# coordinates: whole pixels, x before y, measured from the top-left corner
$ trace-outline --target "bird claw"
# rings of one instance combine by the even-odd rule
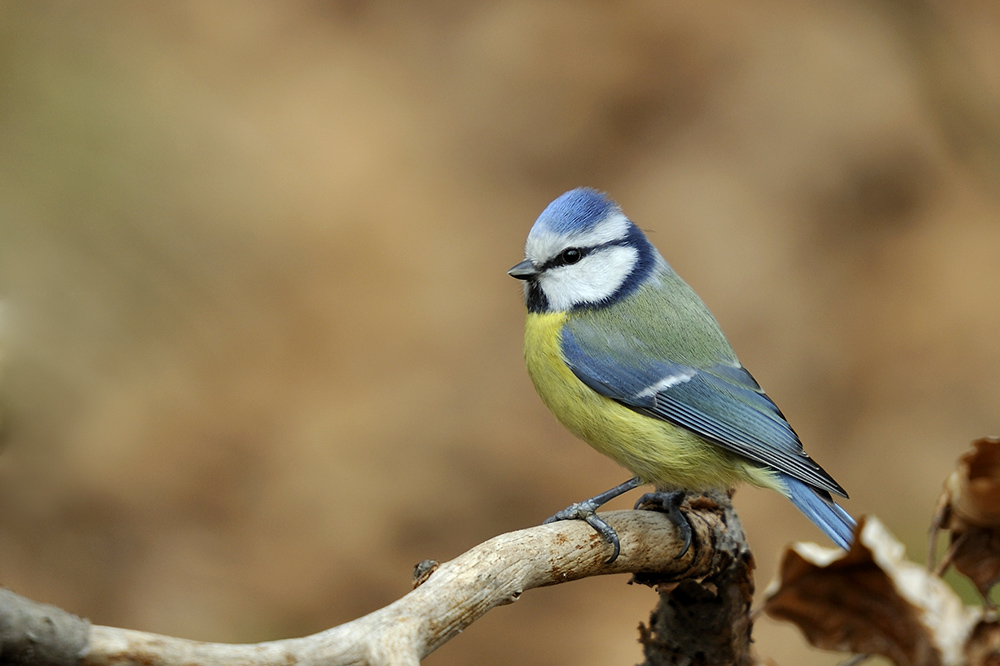
[[[603,540],[614,548],[610,558],[604,563],[611,564],[616,560],[620,553],[620,542],[616,531],[605,521],[597,515],[596,508],[600,505],[591,500],[575,503],[546,519],[542,524],[550,524],[558,521],[569,520],[583,520],[596,530]]]
[[[634,509],[658,511],[664,513],[678,530],[683,540],[683,547],[681,551],[676,557],[677,560],[685,555],[691,546],[693,531],[687,516],[679,509],[686,496],[685,491],[654,491],[643,495],[635,504]]]
[[[620,542],[617,534],[613,528],[596,514],[596,509],[611,500],[641,485],[643,481],[638,477],[633,477],[617,486],[581,502],[575,503],[545,520],[542,524],[548,524],[563,520],[584,520],[596,530],[603,540],[613,547],[613,552],[606,564],[613,563],[618,557],[620,553]]]

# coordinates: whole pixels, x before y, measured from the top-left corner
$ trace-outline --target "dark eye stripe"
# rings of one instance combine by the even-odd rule
[[[583,258],[595,251],[605,248],[615,246],[630,246],[635,245],[628,239],[625,239],[606,242],[592,247],[571,247],[564,250],[541,266],[542,271],[549,269],[577,263]]]

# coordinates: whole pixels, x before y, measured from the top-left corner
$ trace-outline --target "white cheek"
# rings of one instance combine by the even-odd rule
[[[614,294],[633,271],[638,260],[638,253],[635,248],[623,246],[612,246],[594,252],[585,257],[577,264],[550,269],[540,277],[540,285],[552,310],[563,311],[580,304],[598,302]]]

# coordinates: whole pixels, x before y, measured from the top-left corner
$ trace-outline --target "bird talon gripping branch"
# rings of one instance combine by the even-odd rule
[[[543,524],[566,520],[584,520],[596,530],[605,542],[613,546],[613,553],[605,564],[611,564],[617,559],[620,553],[620,542],[617,534],[614,529],[596,514],[596,509],[611,500],[643,484],[637,476],[608,490],[586,500],[571,505],[545,520]]]
[[[665,514],[678,530],[683,542],[682,551],[675,557],[680,558],[687,553],[691,545],[693,537],[693,530],[687,517],[680,509],[687,494],[683,491],[658,491],[643,494],[633,507],[638,510],[647,510],[660,512]]]

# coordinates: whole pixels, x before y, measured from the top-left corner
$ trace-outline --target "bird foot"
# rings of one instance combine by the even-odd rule
[[[549,524],[557,521],[568,520],[584,520],[596,530],[603,540],[613,546],[613,552],[606,564],[614,562],[620,554],[620,544],[618,536],[614,529],[596,514],[596,509],[611,500],[641,485],[643,481],[638,477],[634,477],[608,490],[586,500],[573,504],[545,520],[542,524]]]
[[[638,510],[649,510],[663,512],[677,528],[683,540],[683,547],[681,551],[676,557],[678,559],[684,556],[690,548],[693,532],[689,520],[679,508],[687,495],[684,491],[655,491],[642,495],[633,507]]]
[[[575,503],[546,519],[542,524],[550,524],[558,521],[569,520],[583,520],[596,530],[602,539],[613,547],[613,551],[606,564],[614,562],[620,554],[620,543],[616,531],[605,521],[597,515],[596,510],[599,505],[591,499]]]

